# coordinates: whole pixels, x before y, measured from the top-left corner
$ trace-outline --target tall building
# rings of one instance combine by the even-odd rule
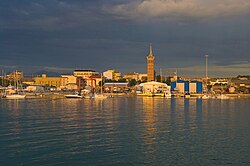
[[[147,80],[148,82],[156,80],[155,79],[154,64],[154,60],[155,58],[152,51],[152,47],[150,43],[150,48],[149,53],[147,57]]]

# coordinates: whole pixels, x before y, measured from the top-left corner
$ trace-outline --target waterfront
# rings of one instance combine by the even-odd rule
[[[171,99],[159,98],[137,97],[116,97],[103,100],[53,99],[36,99],[10,100],[4,99],[0,100],[0,163],[3,165],[250,165],[250,147],[249,143],[250,137],[250,127],[249,125],[250,113],[249,109],[250,105],[249,98],[242,99],[216,100],[211,99],[207,100],[176,98]]]

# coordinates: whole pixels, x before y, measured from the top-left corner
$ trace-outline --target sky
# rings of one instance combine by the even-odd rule
[[[242,75],[250,75],[250,0],[146,0],[32,0],[0,0],[0,70],[8,71],[23,70],[25,74],[43,70],[64,73],[72,73],[74,69],[93,69],[100,72],[110,69],[114,69],[123,73],[132,72],[146,73],[146,57],[149,51],[149,46],[151,42],[155,59],[155,69],[158,74],[162,70],[163,74],[172,75],[177,68],[179,75],[186,77],[203,77],[205,73],[205,55],[208,55],[208,74],[212,77],[222,77]]]

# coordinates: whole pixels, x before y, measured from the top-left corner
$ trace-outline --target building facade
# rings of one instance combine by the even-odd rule
[[[150,82],[142,83],[137,87],[142,87],[139,89],[141,89],[143,94],[158,93],[170,93],[170,86],[166,85],[168,84],[152,81]]]
[[[122,78],[121,73],[122,72],[115,71],[114,74],[114,78],[112,78],[116,81],[117,81]]]
[[[117,71],[113,70],[108,70],[104,72],[103,73],[103,77],[105,77],[107,79],[118,81],[121,77],[121,73]]]
[[[76,77],[72,75],[61,75],[61,87],[59,88],[63,89],[76,90],[78,89],[77,82],[77,77]]]
[[[92,76],[86,79],[85,80],[85,85],[88,86],[95,88],[99,86],[101,81],[102,81],[102,76],[98,75],[94,75],[96,76]]]
[[[42,74],[42,77],[35,77],[34,80],[36,85],[49,86],[53,86],[57,88],[60,88],[61,84],[61,77],[47,77],[46,74]]]
[[[133,79],[137,81],[139,80],[139,73],[133,72],[129,72],[131,73],[127,73],[123,75],[123,79],[124,78],[128,81]]]
[[[147,80],[148,82],[153,81],[155,80],[155,76],[154,63],[155,58],[152,51],[152,47],[150,43],[150,48],[149,53],[147,57]]]
[[[103,77],[105,77],[107,79],[113,80],[114,78],[114,72],[116,71],[112,70],[108,70],[104,72],[103,73]]]
[[[98,75],[98,72],[97,72],[93,70],[74,70],[74,76],[78,77],[82,77],[84,79],[88,78],[94,75]]]
[[[174,93],[184,94],[185,93],[192,93],[190,94],[197,93],[202,93],[203,91],[203,86],[202,82],[200,82],[196,81],[192,82],[181,80],[177,80],[179,81],[171,82],[171,92]]]

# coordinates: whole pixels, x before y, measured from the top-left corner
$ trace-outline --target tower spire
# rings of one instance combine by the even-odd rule
[[[152,46],[151,42],[150,45],[149,56],[153,56]]]

